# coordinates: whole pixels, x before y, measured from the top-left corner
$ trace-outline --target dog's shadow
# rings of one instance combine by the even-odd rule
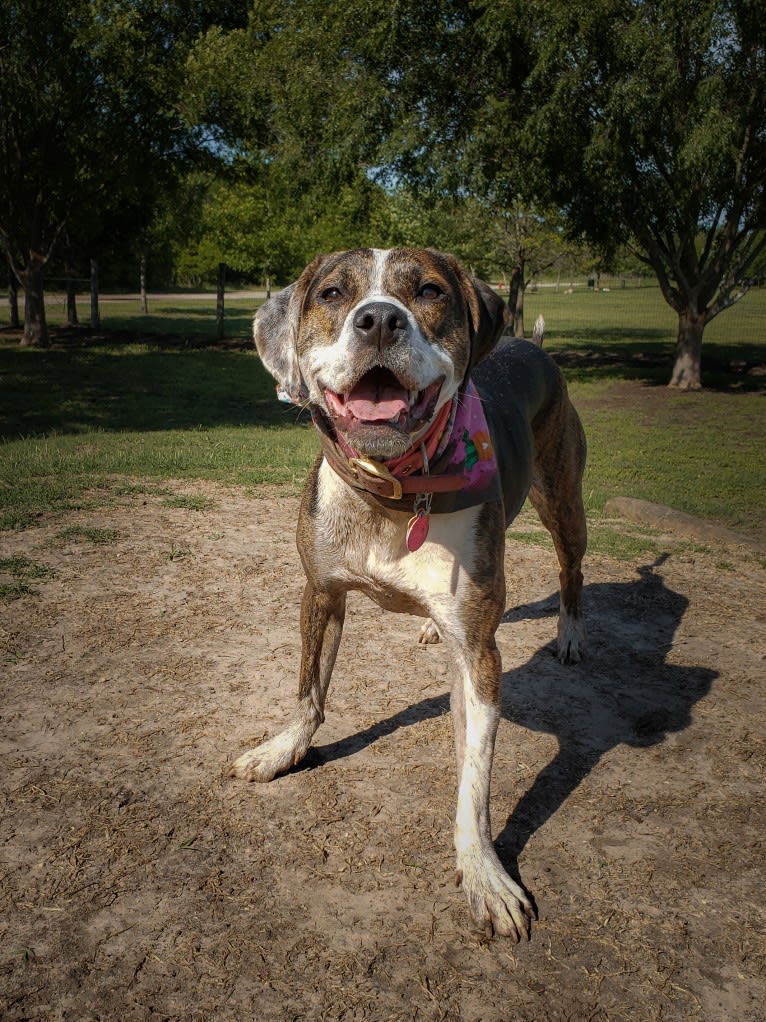
[[[554,758],[541,769],[526,792],[522,791],[496,841],[498,853],[509,872],[518,878],[517,861],[529,838],[555,814],[604,756],[620,744],[640,750],[661,743],[669,733],[682,731],[691,723],[693,706],[708,693],[717,673],[709,668],[675,665],[667,659],[688,604],[686,597],[666,586],[659,572],[665,557],[638,569],[636,578],[628,582],[594,584],[585,588],[584,597],[589,629],[589,656],[581,665],[561,666],[555,658],[553,643],[546,644],[525,663],[503,674],[502,714],[507,719],[527,729],[555,735],[559,748]],[[351,755],[399,729],[449,712],[449,697],[447,693],[418,702],[369,728],[337,742],[311,750],[302,765],[305,769]],[[557,616],[558,596],[553,597],[507,611],[500,629],[522,620]]]
[[[669,659],[679,625],[689,604],[687,598],[666,586],[658,570],[667,555],[638,570],[636,579],[626,583],[605,583],[587,587],[585,594],[589,625],[591,652],[587,660],[571,669],[551,663],[550,648],[539,650],[525,665],[504,675],[502,715],[525,728],[555,735],[559,748],[553,759],[542,768],[527,791],[521,794],[496,841],[500,856],[509,872],[518,877],[516,862],[530,837],[553,816],[606,754],[621,744],[638,750],[662,743],[668,734],[683,731],[691,724],[693,707],[708,693],[718,672],[704,666],[681,666]],[[557,614],[558,600],[554,598],[505,613],[505,621]]]

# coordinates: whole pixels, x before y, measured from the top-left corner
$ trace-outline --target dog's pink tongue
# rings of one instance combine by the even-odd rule
[[[358,419],[364,421],[388,421],[397,417],[409,408],[406,392],[400,387],[392,386],[377,386],[373,381],[367,382],[363,380],[353,389],[346,402],[346,408]]]

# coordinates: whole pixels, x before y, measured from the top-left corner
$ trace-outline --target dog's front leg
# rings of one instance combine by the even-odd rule
[[[452,705],[459,784],[455,831],[455,844],[457,856],[457,882],[462,883],[473,919],[488,937],[496,934],[509,937],[517,943],[522,936],[529,940],[530,919],[534,917],[534,909],[524,890],[509,877],[499,860],[492,841],[489,804],[491,771],[495,741],[500,715],[499,700],[500,657],[492,637],[474,659],[467,655],[459,659],[460,675],[456,680],[452,695]]]
[[[252,781],[269,781],[298,763],[306,754],[314,734],[324,719],[324,704],[341,637],[345,615],[346,592],[328,592],[315,589],[311,582],[306,582],[301,611],[302,655],[297,709],[292,721],[286,729],[271,739],[239,757],[230,769],[230,775]]]

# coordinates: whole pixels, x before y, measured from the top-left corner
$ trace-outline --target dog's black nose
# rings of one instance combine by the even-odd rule
[[[381,350],[395,343],[407,327],[407,320],[404,311],[391,303],[382,301],[368,303],[360,308],[354,316],[353,325],[355,334],[362,340],[375,345]]]

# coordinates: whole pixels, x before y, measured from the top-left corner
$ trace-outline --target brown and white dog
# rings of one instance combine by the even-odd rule
[[[455,830],[456,864],[474,922],[489,935],[528,936],[534,909],[524,890],[506,874],[493,845],[489,813],[490,775],[499,714],[501,663],[494,637],[505,608],[504,533],[527,495],[551,533],[560,565],[558,655],[561,662],[578,661],[583,654],[585,632],[581,608],[582,564],[587,535],[581,490],[586,440],[560,371],[540,347],[522,340],[499,340],[508,315],[503,301],[483,282],[471,277],[453,256],[421,249],[374,250],[373,248],[315,258],[296,282],[271,299],[257,313],[254,326],[257,349],[280,391],[311,409],[324,449],[306,480],[296,537],[307,580],[301,609],[302,656],[295,718],[280,734],[241,756],[231,768],[232,776],[266,782],[300,762],[324,717],[325,700],[341,636],[348,590],[361,590],[384,608],[428,617],[420,641],[437,641],[440,637],[449,647],[458,671],[451,695],[459,783]],[[497,468],[495,485],[466,496],[469,462],[455,457],[456,443],[445,439],[456,416],[471,403],[485,414],[489,437],[480,443]]]

